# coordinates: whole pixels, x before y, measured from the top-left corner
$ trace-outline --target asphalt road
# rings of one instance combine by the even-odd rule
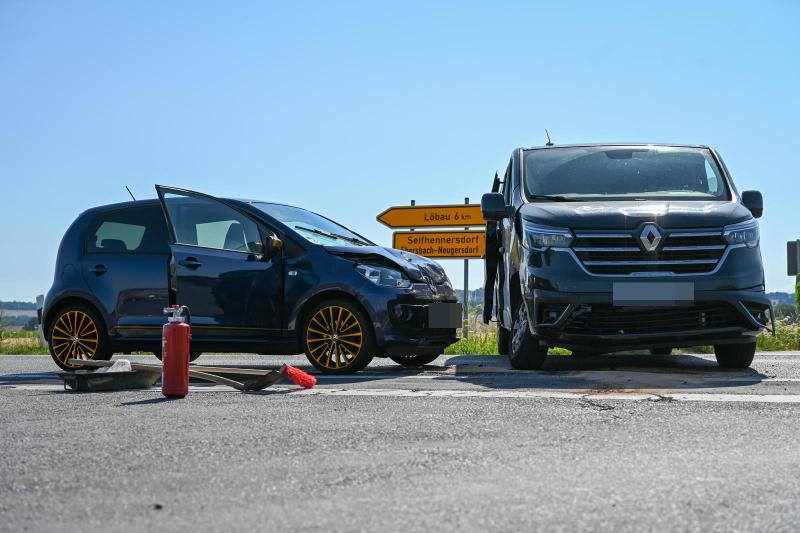
[[[719,370],[709,356],[660,357],[645,355],[605,356],[577,361],[569,357],[553,357],[542,372],[513,372],[500,358],[444,357],[422,370],[411,371],[377,360],[359,376],[319,377],[319,387],[306,393],[284,383],[260,393],[245,394],[216,386],[194,385],[186,400],[162,400],[159,390],[83,394],[63,391],[52,372],[55,366],[43,356],[0,356],[0,531],[149,531],[172,530],[421,531],[531,531],[730,531],[741,530],[792,531],[800,528],[800,353],[760,354],[750,371]],[[199,363],[273,367],[284,360],[301,363],[299,358],[239,356],[203,356]]]

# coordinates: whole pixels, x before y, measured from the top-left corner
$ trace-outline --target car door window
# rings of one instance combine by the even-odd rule
[[[124,253],[149,254],[168,254],[166,226],[160,208],[155,207],[115,209],[98,214],[87,229],[85,245],[86,253],[93,254]]]
[[[247,216],[228,206],[212,199],[188,194],[164,191],[163,197],[173,229],[176,243],[215,249],[262,254],[263,246],[261,235],[257,224]]]

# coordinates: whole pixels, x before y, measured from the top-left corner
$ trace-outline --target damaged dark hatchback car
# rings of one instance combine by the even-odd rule
[[[196,192],[158,186],[159,200],[144,200],[93,208],[81,214],[66,232],[59,249],[54,282],[45,299],[42,322],[55,363],[68,370],[72,358],[109,359],[114,352],[151,351],[160,356],[163,307],[176,303],[190,307],[193,359],[203,351],[284,354],[305,353],[312,365],[326,373],[352,373],[365,367],[374,356],[387,356],[404,366],[419,366],[431,362],[456,340],[456,328],[461,326],[461,306],[442,267],[427,258],[377,245],[334,221],[304,209],[274,203],[217,198]]]
[[[576,357],[632,349],[647,349],[656,354],[669,354],[673,348],[712,344],[719,366],[742,369],[752,364],[758,333],[774,328],[771,304],[766,295],[757,219],[762,215],[763,201],[759,191],[738,192],[721,157],[706,145],[594,145],[549,146],[514,150],[503,179],[496,176],[492,191],[482,197],[482,211],[488,222],[484,320],[488,323],[496,302],[499,349],[518,370],[540,368],[551,345],[571,349]]]

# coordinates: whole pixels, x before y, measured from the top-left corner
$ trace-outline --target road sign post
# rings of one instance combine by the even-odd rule
[[[470,204],[467,196],[462,204],[418,206],[413,199],[410,206],[391,206],[376,217],[379,222],[394,229],[407,227],[407,231],[394,231],[392,247],[427,257],[442,259],[463,259],[464,269],[463,326],[462,330],[464,338],[469,337],[469,259],[484,258],[486,245],[485,230],[471,228],[485,225],[479,204]],[[418,229],[463,227],[463,230],[417,231]]]

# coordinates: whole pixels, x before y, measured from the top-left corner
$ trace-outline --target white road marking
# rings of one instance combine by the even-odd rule
[[[800,394],[746,394],[724,393],[661,393],[641,391],[619,392],[585,391],[581,392],[548,390],[435,390],[403,389],[384,389],[376,388],[362,389],[318,388],[308,390],[288,387],[270,387],[265,393],[287,393],[296,396],[387,397],[466,398],[535,399],[615,400],[628,401],[730,402],[749,403],[800,403]],[[47,384],[3,385],[0,390],[40,391],[63,391],[63,385]],[[228,387],[216,385],[212,386],[190,386],[190,393],[211,392],[238,392]],[[160,388],[150,388],[142,391],[160,393]]]

